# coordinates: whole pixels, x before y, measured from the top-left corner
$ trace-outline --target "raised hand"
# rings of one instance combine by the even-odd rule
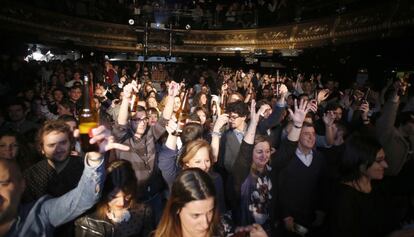
[[[126,98],[131,98],[132,96],[132,92],[138,92],[139,90],[137,83],[134,81],[132,81],[132,82],[126,85],[123,89],[123,97]]]
[[[261,105],[261,106],[257,112],[258,115],[264,117],[264,115],[267,110],[271,110],[271,109],[270,105],[266,104],[265,104]],[[259,120],[259,117],[258,118]]]
[[[166,129],[169,135],[172,135],[176,130],[178,126],[177,122],[173,119],[170,119],[168,122],[167,126],[166,124]]]
[[[300,100],[299,105],[298,104],[296,98],[294,102],[294,107],[295,111],[294,112],[290,109],[288,109],[290,116],[295,126],[300,127],[301,127],[308,111],[307,106],[308,102],[304,100]]]
[[[312,101],[311,99],[307,105],[307,110],[309,111],[313,111],[311,112],[317,113],[318,107],[317,102],[314,98]]]
[[[319,91],[317,96],[317,100],[318,104],[325,100],[329,97],[330,93],[329,89],[325,89],[320,91]]]
[[[404,95],[405,95],[405,94],[407,87],[408,84],[404,81],[398,80],[399,81],[395,81],[393,85],[395,90],[399,96]]]
[[[176,83],[178,82],[172,81],[171,81],[169,85],[168,91],[168,95],[174,97],[178,95],[180,90],[180,84]]]
[[[277,94],[279,98],[285,98],[286,94],[288,93],[288,89],[285,84],[279,83],[281,84],[277,84],[276,89],[277,90],[276,93]]]
[[[323,122],[324,122],[326,126],[332,126],[334,123],[335,119],[336,115],[335,117],[335,112],[333,111],[326,111],[328,112],[324,113],[323,118]]]
[[[219,133],[222,127],[228,123],[229,119],[229,115],[227,114],[223,114],[218,116],[213,128],[213,132],[215,132]]]
[[[117,143],[114,142],[114,138],[111,134],[110,130],[107,129],[102,125],[97,128],[92,129],[92,136],[90,140],[88,141],[92,144],[98,143],[99,147],[99,152],[102,153],[114,149],[125,151],[126,151],[130,150],[128,146]]]
[[[257,121],[258,121],[258,117],[257,120],[256,119],[256,115],[257,115],[255,107],[256,105],[256,101],[252,99],[251,101],[250,110],[250,118],[253,122],[253,120]]]

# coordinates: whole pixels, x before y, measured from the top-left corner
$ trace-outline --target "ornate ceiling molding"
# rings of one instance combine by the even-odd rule
[[[298,49],[350,42],[367,39],[374,39],[398,36],[414,27],[414,2],[407,0],[400,0],[368,9],[338,16],[314,20],[306,23],[294,24],[265,28],[238,30],[193,30],[187,33],[183,30],[183,44],[174,46],[173,50],[174,54],[211,54],[220,55],[249,54],[259,49],[271,53],[275,50]],[[81,19],[34,8],[11,2],[5,2],[0,10],[0,28],[10,31],[33,35],[40,40],[52,43],[70,43],[74,45],[108,51],[127,52],[142,52],[142,45],[136,42],[142,40],[142,35],[138,34],[129,26]],[[164,32],[151,32],[149,53],[162,54],[168,52],[168,35]]]

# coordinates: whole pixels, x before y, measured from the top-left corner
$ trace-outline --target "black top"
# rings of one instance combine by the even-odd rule
[[[26,181],[26,189],[23,198],[23,202],[29,202],[34,201],[47,194],[56,197],[60,196],[77,187],[79,181],[82,175],[84,167],[83,159],[78,157],[69,157],[69,162],[63,169],[60,173],[57,173],[55,169],[48,164],[47,159],[45,159],[39,162],[25,171],[23,175]]]
[[[342,237],[347,237],[351,236],[356,237],[383,236],[382,226],[382,211],[384,207],[378,203],[378,199],[374,197],[374,195],[360,192],[350,186],[343,184],[339,184],[336,197],[333,202],[332,210],[330,218],[330,226],[331,236]]]
[[[291,146],[291,158],[288,165],[280,171],[277,185],[279,198],[278,203],[279,214],[282,219],[289,216],[293,217],[296,223],[303,225],[306,227],[310,227],[315,217],[315,210],[321,210],[321,199],[325,194],[325,184],[324,186],[326,168],[324,159],[320,153],[316,151],[313,151],[313,159],[311,164],[309,167],[305,166],[299,158],[294,154],[292,154],[296,148]]]

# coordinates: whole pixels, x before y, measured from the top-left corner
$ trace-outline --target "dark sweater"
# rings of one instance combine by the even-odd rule
[[[357,237],[382,236],[381,226],[382,216],[379,211],[384,207],[378,205],[377,201],[372,194],[368,194],[360,192],[349,186],[344,184],[339,184],[336,198],[334,199],[333,206],[330,218],[330,228],[331,236],[342,237],[350,237],[348,236]]]
[[[65,167],[58,174],[53,167],[48,164],[47,158],[37,163],[25,171],[23,175],[26,181],[26,189],[23,198],[24,202],[28,202],[35,201],[41,197],[47,194],[56,197],[60,196],[68,192],[73,189],[77,186],[82,174],[84,168],[83,159],[78,157],[72,157],[72,156],[68,158],[69,160]]]
[[[293,217],[295,222],[305,226],[309,228],[314,220],[314,214],[318,206],[321,193],[320,190],[322,186],[321,178],[324,171],[324,161],[322,155],[314,150],[312,163],[309,167],[305,166],[299,158],[295,154],[288,164],[280,173],[278,178],[279,210],[282,219],[289,216]]]

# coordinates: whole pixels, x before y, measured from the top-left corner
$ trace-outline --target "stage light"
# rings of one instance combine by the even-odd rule
[[[41,52],[33,52],[33,53],[32,55],[34,60],[39,61],[43,60],[44,56]]]
[[[128,22],[128,24],[132,26],[133,24],[134,26],[135,21],[133,19],[129,19]]]
[[[51,52],[50,50],[45,54],[50,57],[54,57],[54,54],[52,53]]]
[[[160,28],[160,23],[156,23],[156,28]]]
[[[185,27],[185,29],[189,31],[190,29],[191,31],[191,25],[187,24]]]

